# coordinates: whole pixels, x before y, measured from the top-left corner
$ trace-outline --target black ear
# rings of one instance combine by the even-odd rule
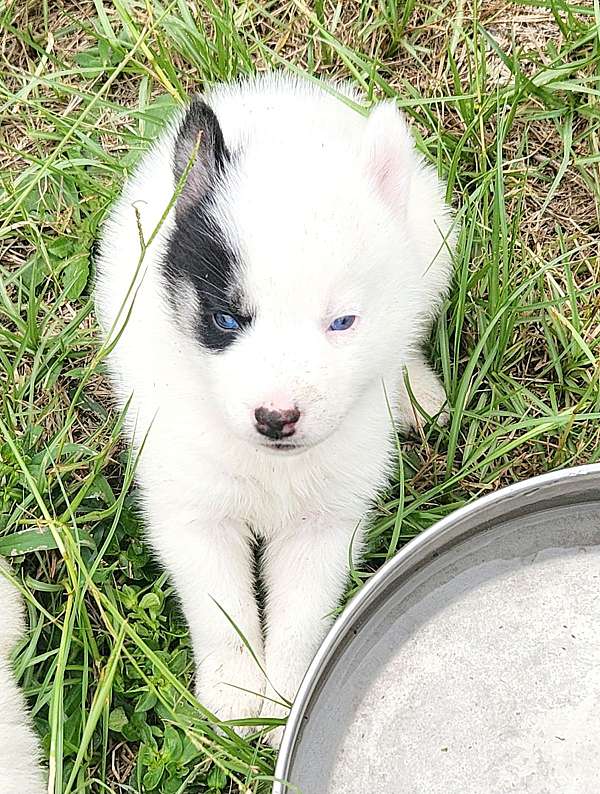
[[[176,184],[180,181],[187,168],[190,167],[185,184],[177,201],[177,212],[184,211],[202,201],[210,191],[229,159],[229,155],[217,117],[211,108],[203,100],[196,98],[189,106],[180,124],[176,137],[173,161],[173,168]]]

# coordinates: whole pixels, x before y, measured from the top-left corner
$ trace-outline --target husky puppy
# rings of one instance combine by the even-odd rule
[[[10,658],[11,651],[25,631],[23,611],[18,592],[4,573],[6,569],[4,562],[0,559],[0,793],[5,794],[42,794],[47,790],[39,761],[40,753],[37,739],[31,727],[27,713],[23,696],[14,679]]]
[[[417,402],[429,416],[440,413],[445,397],[440,384],[419,350],[450,279],[450,214],[439,179],[416,152],[405,121],[391,102],[379,103],[366,117],[350,106],[361,99],[347,86],[313,83],[282,74],[272,74],[216,87],[190,104],[152,147],[129,180],[104,227],[97,260],[97,311],[106,338],[116,343],[107,360],[120,407],[128,405],[127,433],[139,455],[138,471],[149,540],[172,575],[190,628],[196,658],[198,699],[221,719],[283,715],[328,627],[346,583],[351,560],[360,555],[365,521],[378,490],[386,484],[395,452],[394,421],[403,428],[417,424],[418,416],[404,386],[405,373]],[[263,538],[262,573],[266,601],[263,627],[255,595],[253,538]]]

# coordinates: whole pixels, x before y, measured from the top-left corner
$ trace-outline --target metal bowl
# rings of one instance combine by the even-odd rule
[[[579,794],[600,790],[600,485],[600,464],[547,474],[501,490],[460,509],[414,539],[370,579],[337,620],[307,672],[290,715],[278,759],[273,794],[365,794],[371,792],[414,794],[449,794],[564,791]]]

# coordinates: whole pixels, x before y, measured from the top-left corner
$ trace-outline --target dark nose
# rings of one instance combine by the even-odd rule
[[[259,433],[272,439],[280,439],[288,437],[294,434],[295,430],[295,425],[298,421],[300,417],[300,412],[296,407],[286,410],[281,411],[276,409],[271,409],[261,406],[255,410],[256,428]]]

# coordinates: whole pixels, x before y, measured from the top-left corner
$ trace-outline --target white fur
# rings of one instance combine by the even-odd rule
[[[376,107],[367,119],[325,89],[289,76],[272,75],[213,89],[206,99],[218,117],[229,150],[243,150],[242,167],[229,178],[227,200],[218,204],[219,219],[244,258],[243,287],[258,311],[256,326],[225,352],[210,355],[171,315],[161,282],[159,261],[175,219],[171,210],[140,263],[138,217],[147,243],[176,189],[171,167],[174,142],[173,127],[163,135],[128,182],[105,227],[98,264],[97,311],[106,336],[114,340],[129,317],[108,362],[120,407],[130,400],[127,431],[137,450],[145,439],[138,470],[148,524],[148,537],[174,578],[191,631],[197,664],[197,696],[222,719],[286,713],[268,699],[292,701],[302,676],[323,637],[347,579],[351,544],[355,559],[360,553],[366,518],[378,490],[385,485],[394,451],[386,392],[396,421],[405,427],[418,423],[402,382],[407,368],[412,390],[428,414],[439,412],[446,397],[418,349],[450,280],[450,216],[439,179],[415,151],[404,120],[390,102]],[[266,404],[299,404],[302,414],[295,439],[306,445],[298,454],[266,450],[252,420],[254,408]],[[266,637],[262,637],[255,597],[249,543],[254,532],[265,539],[264,577],[267,591]],[[331,319],[344,314],[359,315],[354,327],[338,334],[326,331]],[[229,621],[237,625],[265,668],[269,684]],[[358,101],[350,88],[335,87]]]
[[[31,727],[23,696],[15,681],[10,658],[14,646],[24,633],[25,627],[22,605],[17,590],[3,572],[4,564],[0,559],[0,790],[1,794],[41,794],[46,790],[40,764],[40,753],[37,739]]]

